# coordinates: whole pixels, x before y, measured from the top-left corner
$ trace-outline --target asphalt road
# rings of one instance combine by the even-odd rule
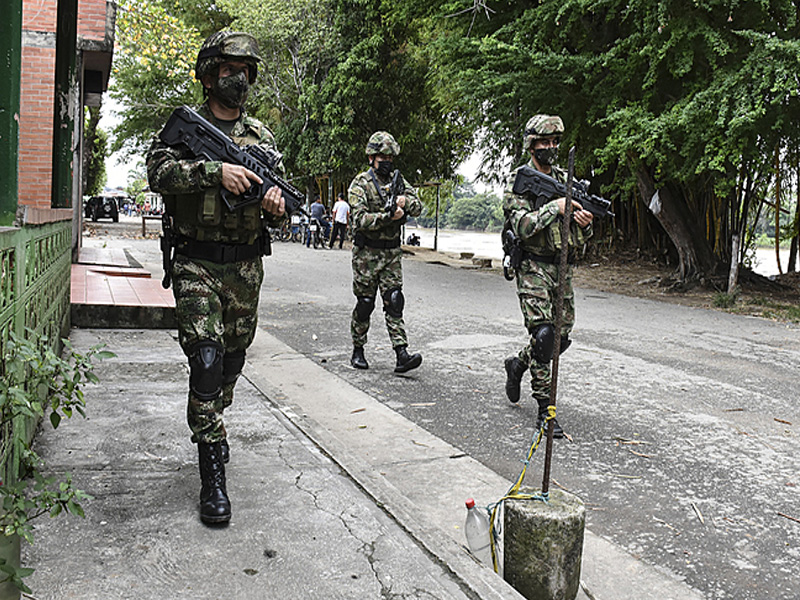
[[[587,527],[649,563],[672,572],[711,599],[762,600],[800,600],[800,416],[796,388],[800,349],[800,330],[797,326],[580,289],[576,290],[578,316],[571,349],[560,358],[559,420],[572,438],[555,443],[552,471],[553,483],[579,496],[587,503]],[[406,320],[411,350],[423,353],[423,367],[402,377],[393,374],[394,359],[379,307],[374,311],[366,354],[371,369],[361,372],[350,368],[349,318],[353,305],[349,251],[307,249],[299,244],[277,243],[266,265],[260,312],[260,326],[341,377],[509,479],[516,479],[530,441],[536,408],[529,398],[514,406],[505,399],[503,361],[527,340],[513,288],[500,274],[426,262],[411,256],[405,263]],[[131,240],[131,249],[157,264],[156,243]],[[540,487],[542,456],[534,456],[525,484]]]
[[[556,442],[552,475],[557,484],[580,496],[589,506],[587,527],[648,562],[674,572],[712,599],[800,599],[800,523],[787,517],[800,518],[800,410],[796,402],[797,366],[800,362],[800,333],[797,327],[586,290],[577,290],[578,319],[572,348],[562,356],[558,417],[573,439]],[[503,359],[517,350],[526,340],[513,287],[498,274],[405,260],[406,318],[411,350],[424,353],[423,367],[403,377],[392,374],[394,359],[379,307],[374,313],[366,354],[372,368],[364,373],[350,368],[349,316],[353,306],[349,252],[334,250],[307,250],[296,244],[278,244],[267,266],[267,276],[262,291],[261,326],[343,378],[511,480],[518,475],[532,432],[536,409],[529,398],[515,406],[505,400]],[[526,478],[526,485],[541,486],[542,456],[537,456]]]

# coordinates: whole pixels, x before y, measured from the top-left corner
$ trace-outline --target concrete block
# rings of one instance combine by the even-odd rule
[[[506,500],[504,522],[504,579],[528,600],[574,600],[580,588],[580,575],[585,523],[585,508],[581,500],[574,495],[558,490],[550,490],[548,503],[537,500]],[[539,490],[521,488],[521,493],[534,494]]]

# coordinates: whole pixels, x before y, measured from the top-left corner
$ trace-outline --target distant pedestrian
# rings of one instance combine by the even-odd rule
[[[523,257],[520,267],[516,269],[517,293],[530,341],[517,355],[505,359],[506,393],[512,403],[519,402],[522,375],[530,369],[532,394],[539,407],[536,428],[540,428],[546,416],[550,402],[551,371],[550,364],[553,356],[556,334],[561,337],[560,348],[562,352],[572,343],[568,336],[574,324],[575,312],[571,260],[567,267],[564,300],[564,317],[561,332],[554,331],[554,301],[556,297],[559,278],[561,243],[561,223],[565,208],[565,198],[552,199],[516,195],[512,190],[516,175],[515,170],[509,178],[505,189],[503,204],[506,224],[520,241]],[[524,134],[524,148],[530,155],[529,166],[565,184],[566,173],[554,164],[564,127],[561,117],[539,114],[528,120]],[[591,237],[593,215],[573,200],[573,216],[569,229],[569,249],[574,250]],[[552,420],[554,437],[563,437],[564,433],[557,421]]]
[[[357,301],[351,317],[351,334],[353,342],[351,365],[359,369],[368,369],[364,352],[371,314],[374,309],[377,291],[381,293],[386,325],[396,356],[395,372],[404,373],[421,365],[421,354],[408,354],[408,345],[403,314],[404,304],[402,268],[401,229],[407,215],[414,216],[421,214],[422,206],[413,187],[403,178],[404,191],[396,198],[396,210],[392,213],[388,212],[386,206],[394,170],[393,158],[400,154],[400,147],[392,135],[380,130],[370,137],[366,150],[369,168],[355,177],[348,190],[348,197],[351,203],[353,226],[355,232],[352,252],[353,292]]]
[[[333,215],[333,229],[329,247],[332,248],[337,237],[339,238],[339,249],[341,249],[346,236],[346,232],[350,211],[350,207],[342,192],[339,192],[337,199],[332,209]]]
[[[319,196],[316,196],[314,201],[311,205],[309,210],[310,214],[310,218],[309,225],[316,224],[319,235],[323,241],[322,245],[324,248],[324,241],[328,236],[330,228],[330,224],[326,216],[326,209]],[[309,248],[312,240],[312,233],[310,227],[306,229],[306,236],[305,245]]]

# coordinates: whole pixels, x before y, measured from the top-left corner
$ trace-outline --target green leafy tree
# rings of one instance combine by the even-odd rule
[[[180,19],[185,26],[200,33],[200,38],[204,40],[212,34],[219,31],[230,28],[233,20],[231,16],[225,9],[226,3],[215,0],[150,0],[157,2],[171,15]]]
[[[247,108],[273,129],[290,171],[303,173],[308,177],[331,173],[338,180],[347,181],[364,166],[366,140],[376,129],[390,130],[404,148],[398,164],[408,179],[417,182],[433,177],[449,177],[458,161],[469,152],[470,133],[453,116],[443,116],[427,74],[432,66],[415,41],[421,29],[407,19],[404,3],[388,6],[379,0],[255,0],[204,2],[146,0],[140,3],[123,2],[118,19],[118,46],[112,95],[124,106],[121,125],[115,129],[114,151],[122,147],[128,155],[145,151],[151,138],[175,106],[199,101],[199,86],[191,84],[188,76],[199,45],[211,28],[222,25],[252,33],[259,40],[264,59],[258,82]]]
[[[562,146],[578,145],[578,172],[590,174],[619,199],[638,198],[641,205],[626,206],[618,213],[641,232],[651,227],[643,210],[658,192],[655,218],[673,243],[680,262],[678,274],[681,279],[718,274],[729,258],[731,236],[744,230],[750,204],[762,196],[773,171],[773,156],[797,139],[799,54],[797,4],[728,1],[714,2],[634,0],[597,3],[581,0],[493,3],[497,10],[489,19],[475,13],[456,14],[467,2],[442,1],[426,9],[449,23],[448,28],[439,28],[428,48],[435,55],[437,88],[443,104],[455,104],[477,135],[487,157],[486,170],[499,173],[523,159],[521,144],[525,119],[538,112],[561,114],[568,128]]]
[[[134,168],[129,171],[127,184],[125,190],[128,196],[133,199],[136,204],[143,205],[144,201],[144,193],[148,188],[148,183],[145,166],[143,161],[139,161]]]
[[[338,46],[338,37],[334,28],[331,2],[326,0],[221,0],[220,4],[234,17],[231,27],[252,33],[258,41],[263,61],[258,82],[248,102],[248,108],[275,132],[279,146],[285,157],[285,163],[290,171],[304,173],[309,176],[331,171],[334,162],[330,152],[319,144],[320,117],[318,103],[319,90],[334,63]]]
[[[428,74],[435,66],[430,63],[429,55],[420,50],[423,46],[424,23],[416,21],[409,9],[413,2],[386,3],[375,0],[331,0],[335,8],[335,24],[340,40],[337,60],[320,92],[319,104],[322,121],[319,143],[335,158],[334,169],[351,173],[364,167],[366,139],[376,130],[389,130],[397,139],[403,149],[398,163],[407,179],[418,183],[428,179],[451,178],[455,167],[468,153],[471,134],[438,100]]]
[[[99,107],[87,108],[84,131],[83,170],[84,194],[89,196],[98,195],[103,189],[107,181],[107,174],[105,164],[108,152],[108,134],[102,129],[97,126],[100,119],[100,112]]]
[[[152,137],[163,125],[174,108],[183,104],[195,104],[201,101],[201,88],[194,80],[194,67],[196,56],[204,38],[197,28],[168,12],[162,4],[154,0],[123,0],[119,5],[116,23],[116,45],[110,94],[123,108],[118,112],[122,122],[113,129],[112,153],[121,150],[124,159],[144,154],[151,143]],[[192,22],[200,21],[200,12],[194,10],[189,13]],[[172,11],[191,3],[170,3]],[[211,8],[211,2],[203,5]]]
[[[495,195],[478,194],[473,196],[457,197],[446,213],[446,223],[449,228],[481,231],[492,230],[499,230],[502,226],[503,218],[501,202]]]

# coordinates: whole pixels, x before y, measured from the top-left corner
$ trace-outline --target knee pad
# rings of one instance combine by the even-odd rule
[[[235,384],[243,368],[245,361],[245,351],[240,351],[236,352],[228,352],[223,355],[223,368],[222,385],[226,385]]]
[[[541,364],[547,364],[552,360],[554,351],[555,337],[555,331],[553,325],[549,323],[545,323],[534,328],[532,332],[533,350],[533,356],[536,361]]]
[[[190,376],[190,389],[200,400],[212,400],[220,395],[223,378],[223,348],[221,344],[211,341],[201,341],[195,345],[189,356]]]
[[[404,296],[401,288],[393,288],[386,291],[382,297],[384,311],[389,315],[396,318],[401,318],[403,314],[404,304]]]
[[[357,296],[356,313],[357,319],[362,322],[368,321],[375,307],[375,296],[371,297]]]

